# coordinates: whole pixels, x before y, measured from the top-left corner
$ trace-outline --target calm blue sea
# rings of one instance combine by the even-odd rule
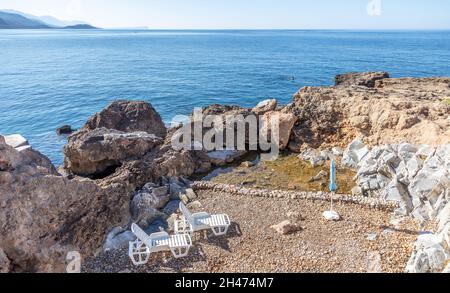
[[[388,32],[328,31],[118,31],[0,30],[0,134],[20,133],[30,140],[31,144],[58,164],[62,163],[62,150],[65,140],[56,136],[55,129],[65,123],[80,128],[89,116],[103,108],[115,99],[136,99],[150,101],[168,123],[174,115],[190,113],[193,107],[221,103],[251,106],[266,98],[277,98],[284,103],[288,103],[299,88],[308,85],[331,85],[336,74],[351,71],[384,70],[395,76],[450,76],[450,31],[424,31],[418,32],[392,31]]]

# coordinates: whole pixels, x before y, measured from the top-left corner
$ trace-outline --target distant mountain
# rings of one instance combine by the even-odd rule
[[[51,16],[36,16],[18,11],[12,10],[0,10],[0,29],[31,29],[54,28],[84,29],[94,29],[96,28],[85,22],[79,21],[70,21],[60,20]]]
[[[0,29],[40,29],[49,28],[51,27],[47,24],[43,22],[35,20],[30,19],[18,14],[9,13],[3,12],[0,11]]]
[[[95,27],[87,24],[79,24],[77,25],[67,26],[62,29],[99,29]]]
[[[50,26],[59,27],[63,27],[76,25],[83,24],[88,24],[87,22],[75,20],[71,21],[61,20],[56,18],[52,16],[37,16],[10,9],[5,9],[7,10],[0,10],[1,11],[3,12],[16,14],[20,15],[29,19],[36,20],[44,23]]]

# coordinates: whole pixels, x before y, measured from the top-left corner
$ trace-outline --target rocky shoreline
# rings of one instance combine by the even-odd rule
[[[90,118],[82,128],[70,136],[64,151],[64,165],[57,170],[45,156],[34,150],[20,137],[0,137],[0,272],[65,272],[67,251],[78,251],[86,258],[97,255],[103,251],[115,251],[133,237],[128,230],[132,222],[138,222],[150,232],[161,228],[169,229],[176,215],[176,207],[179,200],[188,203],[197,202],[197,192],[212,190],[214,194],[247,195],[260,201],[277,199],[298,200],[308,199],[322,201],[329,198],[326,193],[310,193],[306,191],[276,191],[232,186],[209,182],[191,182],[192,178],[243,158],[248,151],[233,151],[175,150],[170,143],[176,129],[167,129],[156,110],[147,102],[117,101]],[[346,203],[417,220],[422,224],[423,232],[416,235],[417,241],[415,250],[404,270],[408,272],[440,272],[450,265],[450,105],[446,102],[450,96],[450,78],[390,78],[386,72],[341,75],[336,77],[336,85],[332,87],[305,87],[295,94],[293,103],[279,107],[276,100],[264,101],[251,110],[235,106],[212,105],[203,110],[203,114],[256,116],[266,123],[276,116],[280,118],[280,150],[298,155],[300,159],[314,165],[324,165],[331,159],[338,159],[340,166],[353,169],[356,173],[353,195],[336,196],[336,200],[345,207]]]

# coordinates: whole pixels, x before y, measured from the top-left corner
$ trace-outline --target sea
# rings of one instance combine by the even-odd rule
[[[392,77],[408,77],[450,76],[450,31],[384,31],[308,30],[228,30],[214,31],[208,30],[182,31],[122,30],[0,30],[0,134],[6,135],[19,133],[26,137],[35,149],[46,155],[58,166],[63,160],[63,148],[67,138],[57,136],[55,130],[60,126],[68,124],[75,128],[80,128],[92,114],[101,110],[113,101],[119,99],[142,100],[150,102],[168,124],[175,116],[189,114],[193,109],[215,103],[239,105],[250,107],[265,99],[276,98],[282,105],[292,101],[292,96],[303,86],[333,86],[335,75],[353,71],[388,71]]]

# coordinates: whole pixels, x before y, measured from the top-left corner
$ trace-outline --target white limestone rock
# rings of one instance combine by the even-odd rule
[[[29,145],[28,141],[22,135],[18,134],[13,134],[15,135],[4,136],[4,137],[6,144],[16,149],[23,147],[28,147]],[[23,150],[23,149],[24,148],[20,149]]]
[[[328,221],[339,221],[341,218],[339,214],[337,212],[333,211],[327,211],[323,213],[324,218]]]
[[[357,138],[352,142],[344,153],[342,161],[343,166],[346,167],[352,168],[356,168],[361,161],[369,152],[369,151],[368,147],[364,145],[364,144],[360,138]]]
[[[408,262],[406,270],[409,273],[440,273],[444,269],[449,256],[448,255],[439,241],[438,237],[432,234],[419,235],[416,245],[415,249],[416,251]]]

